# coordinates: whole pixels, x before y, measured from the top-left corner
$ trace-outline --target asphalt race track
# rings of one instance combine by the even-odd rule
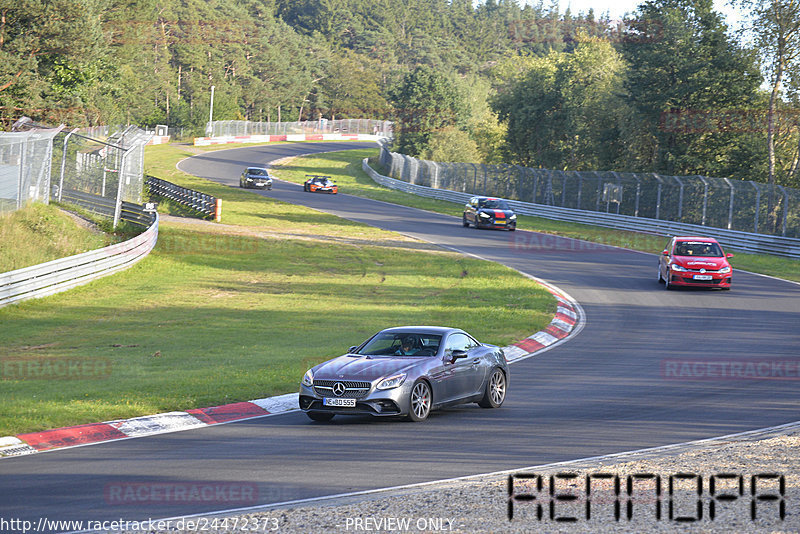
[[[272,190],[252,193],[303,205],[494,260],[553,283],[576,298],[586,312],[586,327],[575,339],[512,367],[509,397],[501,410],[483,410],[474,405],[436,412],[423,424],[340,417],[329,424],[315,424],[298,412],[187,431],[0,460],[0,516],[30,519],[142,519],[174,516],[242,506],[220,500],[190,506],[166,502],[133,506],[111,503],[103,491],[113,484],[208,481],[258,485],[257,498],[249,504],[271,503],[504,470],[705,438],[800,420],[800,390],[797,379],[722,379],[688,380],[671,374],[670,360],[719,360],[744,362],[800,359],[800,285],[736,271],[732,291],[682,290],[668,292],[656,282],[656,256],[549,237],[522,230],[512,233],[462,227],[459,219],[346,195],[305,194],[300,185],[276,181]],[[365,143],[318,143],[251,147],[206,153],[180,163],[180,169],[236,187],[243,166],[264,164],[287,155],[365,147]]]

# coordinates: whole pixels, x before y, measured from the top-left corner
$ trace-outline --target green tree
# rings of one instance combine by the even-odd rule
[[[573,53],[551,51],[547,56],[530,60],[530,71],[492,99],[492,107],[507,124],[506,145],[514,160],[525,165],[559,169],[586,170],[607,168],[615,163],[619,157],[619,126],[624,104],[622,87],[626,68],[619,55],[606,40],[582,36]]]
[[[401,83],[391,90],[390,98],[399,121],[394,130],[398,137],[398,150],[408,155],[417,156],[427,149],[434,132],[450,126],[464,127],[468,114],[468,110],[461,95],[449,79],[432,68],[425,66],[419,66],[413,71],[405,75]]]
[[[476,143],[471,137],[469,133],[454,126],[449,126],[432,133],[427,149],[420,155],[424,159],[439,162],[477,162],[481,160],[481,156]]]
[[[637,158],[643,170],[677,174],[725,175],[736,171],[727,164],[737,159],[733,154],[739,145],[737,132],[702,128],[682,124],[676,117],[701,117],[750,108],[757,102],[761,78],[753,55],[730,37],[719,15],[712,10],[712,0],[649,0],[639,6],[634,18],[628,21],[620,49],[629,66],[626,87],[629,101],[641,122],[638,133],[647,137],[647,142],[641,144],[649,150]]]
[[[316,109],[332,120],[339,118],[382,118],[388,116],[390,107],[388,102],[383,95],[381,69],[379,64],[367,57],[345,50],[344,52],[333,54],[322,79],[317,86]]]
[[[560,96],[555,84],[560,54],[552,51],[548,56],[534,58],[529,62],[530,70],[499,93],[491,101],[491,106],[501,120],[507,126],[506,145],[514,161],[530,167],[541,166],[558,167],[560,158],[555,143],[559,133],[553,118],[559,106]]]
[[[767,180],[770,185],[774,185],[779,174],[791,183],[797,171],[800,148],[800,137],[797,133],[796,113],[789,113],[788,122],[780,119],[779,114],[788,108],[786,89],[787,84],[796,93],[800,83],[800,0],[744,0],[740,4],[749,9],[751,14],[751,28],[756,37],[756,43],[762,55],[771,87],[769,98],[767,116]],[[779,144],[796,143],[797,149],[782,170],[778,168],[781,150]],[[773,192],[768,198],[768,211],[772,214],[775,201]]]
[[[100,0],[0,0],[0,117],[7,125],[20,115],[25,114],[40,122],[81,121],[80,107],[85,104],[80,100],[80,87],[92,83],[91,76],[81,70],[89,71],[106,54],[100,19],[102,4]]]

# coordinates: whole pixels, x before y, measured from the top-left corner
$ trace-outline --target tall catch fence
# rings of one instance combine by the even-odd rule
[[[106,214],[109,202],[116,206],[113,214],[115,227],[123,213],[123,203],[141,204],[144,184],[144,147],[153,135],[135,126],[129,126],[101,140],[86,136],[75,130],[60,133],[54,141],[53,198],[59,201],[77,204],[91,211]]]
[[[800,190],[751,181],[699,176],[670,176],[653,173],[625,173],[610,171],[557,171],[502,164],[443,163],[424,160],[392,152],[383,144],[379,160],[390,177],[417,185],[478,195],[495,196],[543,205],[691,224],[752,233],[800,238]]]
[[[37,129],[24,132],[0,132],[0,213],[17,210],[32,201],[49,202],[50,192],[50,181],[53,152],[53,140],[62,128],[53,129]]]
[[[100,249],[0,274],[0,307],[26,299],[55,294],[127,268],[146,257],[156,244],[158,233],[158,215],[142,206],[144,154],[144,147],[153,135],[132,125],[109,135],[107,131],[83,132],[103,136],[102,140],[89,137],[76,129],[66,132],[59,128],[50,130],[37,128],[24,132],[0,133],[0,210],[17,210],[32,200],[47,203],[52,199],[72,203],[99,214],[114,218],[114,226],[122,219],[143,226],[145,230],[134,238]]]
[[[359,135],[363,134],[387,137],[392,137],[392,122],[372,119],[340,119],[336,120],[320,119],[315,121],[289,122],[256,122],[236,120],[220,121],[213,121],[208,124],[206,135],[213,137],[263,135],[325,134],[335,134],[333,133]]]

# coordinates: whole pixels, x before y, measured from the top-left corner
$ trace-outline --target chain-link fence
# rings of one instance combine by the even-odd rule
[[[117,206],[115,217],[115,226],[119,219],[119,208],[122,202],[141,203],[144,181],[144,147],[153,135],[135,126],[130,126],[111,134],[103,141],[80,134],[78,129],[59,134],[54,141],[54,159],[56,167],[53,173],[53,196],[60,201],[76,202],[80,199],[85,201],[87,197],[78,193],[86,194],[114,201]],[[91,209],[91,205],[80,204]]]
[[[314,121],[290,122],[254,122],[237,120],[221,121],[213,121],[208,124],[206,132],[209,137],[264,135],[322,134],[330,134],[334,133],[360,135],[375,135],[383,137],[392,137],[392,123],[387,121],[368,119],[346,119],[336,120],[321,119]]]
[[[493,165],[462,163],[443,163],[421,160],[392,152],[385,145],[381,151],[380,161],[389,176],[409,183],[479,195],[495,196],[539,204],[694,224],[740,231],[800,238],[800,190],[751,181],[697,176],[667,176],[654,173],[624,173],[609,171],[556,171],[505,164]]]
[[[14,211],[33,201],[49,202],[51,166],[53,150],[53,139],[61,129],[37,129],[25,132],[0,132],[0,212]]]

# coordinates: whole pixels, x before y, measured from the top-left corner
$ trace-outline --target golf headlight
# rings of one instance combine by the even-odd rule
[[[516,214],[513,214],[509,216],[509,220],[516,220],[517,217]]]
[[[378,384],[377,389],[382,390],[390,389],[395,388],[401,386],[404,382],[407,376],[404,372],[403,374],[394,375],[390,377],[384,379]]]
[[[731,271],[731,267],[730,266],[726,266],[724,267],[717,272],[721,273],[728,273]]]
[[[479,215],[479,217],[485,218],[489,218],[492,217],[488,214],[484,212],[480,212]]]
[[[672,263],[674,264],[671,264],[671,269],[674,271],[682,272],[686,272],[688,270],[687,269],[681,266],[676,263]]]
[[[311,369],[309,369],[305,374],[302,380],[302,384],[305,386],[309,387],[313,386],[313,374]]]

